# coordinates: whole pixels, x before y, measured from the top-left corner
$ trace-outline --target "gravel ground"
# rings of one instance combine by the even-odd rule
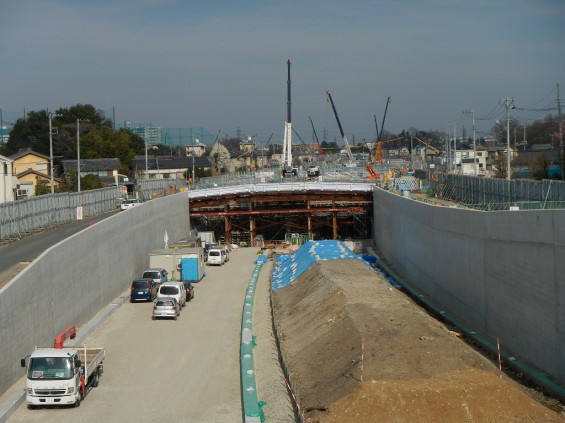
[[[278,353],[272,326],[270,296],[270,277],[273,265],[272,261],[263,265],[257,284],[254,301],[253,326],[253,333],[256,337],[257,345],[253,351],[258,395],[258,399],[267,402],[263,409],[267,422],[295,422],[292,406],[284,381],[284,376],[279,364]]]

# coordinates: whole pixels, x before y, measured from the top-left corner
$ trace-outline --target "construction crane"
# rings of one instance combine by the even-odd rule
[[[371,161],[373,163],[383,163],[384,161],[383,144],[400,140],[405,139],[404,137],[398,137],[385,141],[378,141],[377,144],[374,155],[372,156]]]
[[[385,110],[382,120],[380,133],[377,123],[376,115],[374,115],[374,118],[377,135],[377,143],[375,151],[371,161],[374,163],[383,163],[384,159],[382,151],[382,143],[381,139],[388,108],[389,102],[390,104],[391,97],[389,96],[386,103]]]
[[[291,61],[289,58],[287,61],[287,72],[288,76],[287,81],[287,119],[285,123],[284,135],[283,148],[283,166],[286,164],[286,168],[283,167],[282,171],[283,177],[286,173],[296,175],[298,171],[292,168],[292,135],[291,112],[291,84],[290,71]]]
[[[313,122],[311,117],[309,115],[309,119],[313,130],[313,133],[317,143],[319,152],[319,157],[323,157],[324,154],[315,129]]]
[[[343,141],[346,148],[346,152],[348,156],[350,163],[351,167],[355,165],[355,160],[352,154],[350,146],[346,136],[345,135],[341,125],[333,100],[329,91],[326,91],[326,93],[328,100],[331,104],[340,132]]]
[[[440,155],[442,154],[442,151],[426,142],[415,136],[412,137],[428,148],[434,152],[435,154]]]

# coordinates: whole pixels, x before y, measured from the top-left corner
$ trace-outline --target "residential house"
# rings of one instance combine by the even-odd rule
[[[202,144],[197,140],[196,139],[196,143],[192,145],[187,145],[185,146],[186,156],[190,156],[194,155],[196,157],[201,157],[205,154],[206,146]]]
[[[228,162],[227,167],[223,172],[231,173],[247,169],[255,169],[257,164],[257,156],[255,152],[255,145],[249,138],[247,142],[240,142],[238,150],[229,150],[230,158]]]
[[[50,157],[34,151],[30,148],[25,148],[8,157],[13,160],[13,170],[16,176],[18,186],[17,195],[17,199],[29,198],[35,195],[36,189],[38,184],[44,184],[50,186],[51,182],[50,163]],[[54,189],[59,186],[60,180],[53,178]]]
[[[207,157],[199,157],[195,155],[188,157],[183,157],[161,156],[154,157],[136,156],[132,161],[130,165],[130,170],[136,179],[190,179],[197,170],[207,172],[211,170],[212,165]]]
[[[17,179],[14,173],[13,168],[13,160],[7,157],[0,155],[0,203],[3,203],[13,201],[16,197],[17,183]]]
[[[121,167],[121,161],[117,158],[106,158],[102,159],[80,159],[80,177],[82,178],[88,175],[94,175],[98,176],[103,184],[107,186],[118,186],[120,182],[119,168]],[[62,160],[63,172],[66,173],[77,170],[77,160]]]

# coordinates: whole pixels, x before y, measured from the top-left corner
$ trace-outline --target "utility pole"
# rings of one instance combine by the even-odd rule
[[[76,131],[77,131],[76,135],[77,139],[77,192],[79,192],[79,194],[81,190],[80,175],[80,128],[79,130],[80,119],[77,119],[77,126]]]
[[[51,193],[53,196],[54,192],[54,186],[53,165],[53,156],[52,135],[52,114],[50,111],[48,115],[49,119],[49,136],[50,158],[50,185]]]
[[[507,147],[507,162],[506,179],[509,180],[511,179],[511,168],[510,145],[510,109],[513,109],[515,107],[513,103],[514,100],[507,97],[505,101],[506,115],[506,123],[507,129],[506,127]]]
[[[560,86],[558,81],[557,83],[557,95],[558,117],[559,138],[560,144],[560,161],[561,181],[565,180],[564,169],[564,162],[565,158],[564,151],[563,137],[562,118],[561,114],[560,93]]]

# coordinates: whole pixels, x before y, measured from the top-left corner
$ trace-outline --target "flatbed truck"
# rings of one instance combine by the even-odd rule
[[[89,388],[98,386],[100,377],[103,372],[103,362],[105,358],[105,349],[100,347],[90,348],[83,346],[64,347],[63,342],[68,337],[74,339],[77,329],[71,326],[56,337],[54,347],[38,347],[28,356],[21,360],[21,366],[26,368],[26,400],[29,410],[39,406],[72,405],[79,407]]]

